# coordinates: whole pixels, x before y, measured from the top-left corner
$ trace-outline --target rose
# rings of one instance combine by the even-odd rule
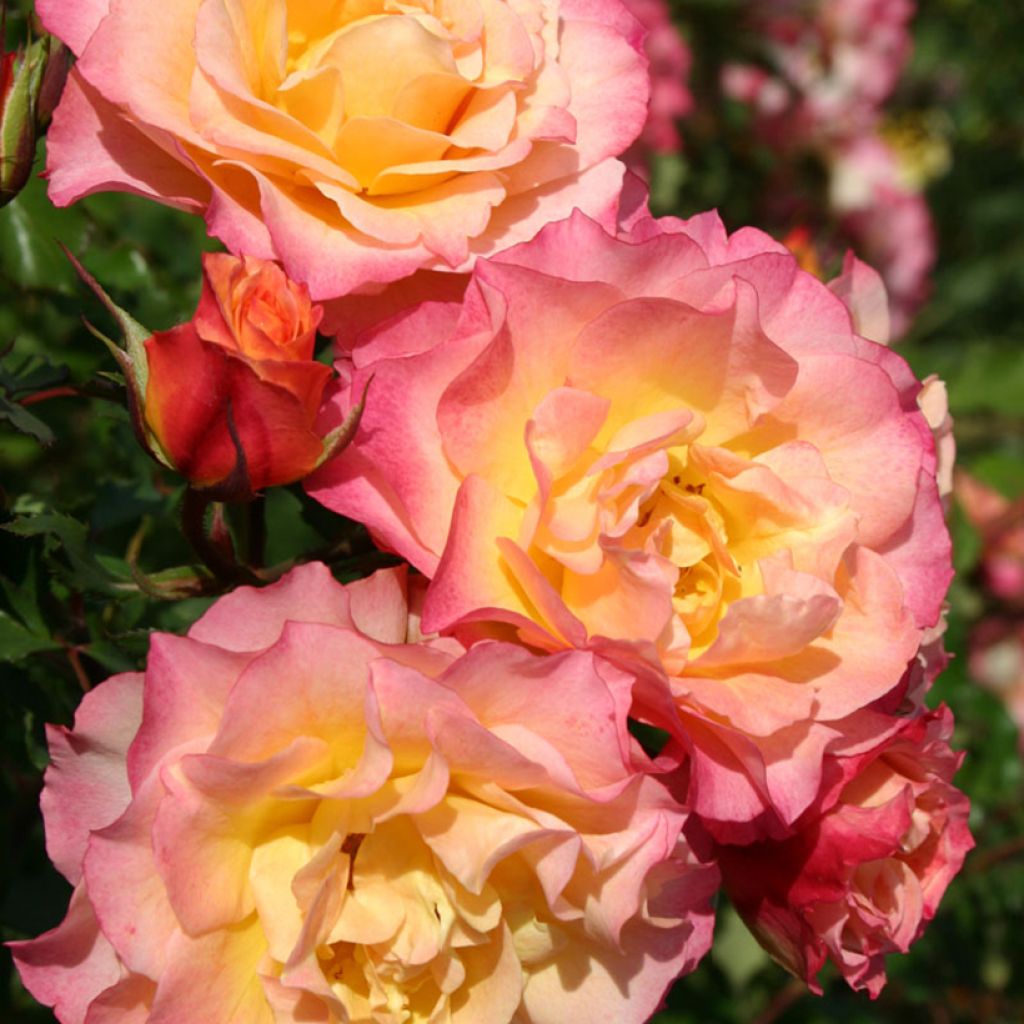
[[[326,454],[323,441],[313,428],[331,369],[312,359],[321,308],[311,306],[306,287],[291,282],[274,263],[220,254],[204,256],[203,291],[195,317],[188,323],[154,334],[145,344],[148,375],[143,404],[146,423],[169,462],[196,487],[225,490],[225,497],[241,497],[269,486],[291,482],[308,474]]]
[[[748,925],[776,959],[820,993],[816,977],[826,958],[834,962],[850,986],[877,996],[885,982],[884,957],[889,952],[906,952],[934,915],[943,894],[973,844],[967,825],[968,799],[949,782],[962,758],[948,748],[953,718],[945,707],[909,721],[874,751],[845,765],[846,781],[826,812],[805,822],[793,839],[718,850],[726,891]]]
[[[205,215],[210,230],[233,250],[279,259],[292,278],[307,283],[316,300],[344,294],[362,285],[396,280],[422,267],[467,269],[477,254],[495,251],[532,236],[541,225],[579,208],[612,223],[624,172],[616,157],[637,137],[646,116],[648,86],[640,27],[617,0],[433,1],[421,6],[209,0],[168,0],[155,10],[150,0],[40,0],[38,10],[48,28],[67,42],[80,58],[48,135],[49,195],[58,206],[107,188],[138,193]]]
[[[365,333],[339,368],[346,380],[335,415],[343,415],[372,377],[365,418],[346,456],[310,479],[310,492],[327,506],[368,524],[376,539],[432,577],[424,609],[424,627],[472,637],[510,633],[545,650],[594,647],[651,675],[646,712],[692,749],[690,801],[724,836],[782,834],[819,792],[822,754],[877,738],[875,702],[902,686],[927,631],[936,625],[951,571],[930,427],[916,405],[921,388],[900,356],[855,334],[846,305],[769,237],[748,228],[729,237],[715,216],[641,222],[618,240],[578,214],[543,230],[534,241],[477,265],[463,302],[427,302]],[[844,284],[852,302],[873,294],[856,274]],[[878,310],[858,310],[857,319],[874,324]]]
[[[13,948],[24,983],[67,1024],[138,1019],[149,1023],[416,1020],[565,1022],[594,1016],[639,1024],[654,1011],[673,977],[693,967],[710,943],[717,869],[698,863],[679,834],[687,814],[653,776],[625,725],[631,678],[585,653],[537,656],[513,645],[483,644],[464,656],[454,640],[409,643],[403,572],[390,570],[342,588],[322,566],[310,564],[263,591],[242,588],[218,601],[184,638],[154,635],[145,674],[115,676],[86,695],[72,731],[51,730],[51,762],[42,799],[50,856],[76,887],[66,920],[54,931]]]

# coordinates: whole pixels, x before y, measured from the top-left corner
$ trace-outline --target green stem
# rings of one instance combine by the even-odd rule
[[[206,516],[212,500],[197,490],[190,488],[186,490],[182,506],[182,523],[184,535],[201,561],[211,572],[220,584],[227,587],[240,583],[250,583],[257,582],[256,577],[233,559],[227,556],[221,548],[212,541],[206,528]]]

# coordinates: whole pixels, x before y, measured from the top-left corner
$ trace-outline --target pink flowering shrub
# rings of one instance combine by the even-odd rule
[[[402,571],[389,570],[343,588],[315,563],[258,592],[244,587],[223,598],[183,637],[154,635],[145,674],[116,675],[85,696],[72,731],[54,728],[43,802],[50,856],[76,888],[64,923],[38,939],[13,946],[25,985],[66,1024],[145,1020],[152,1024],[440,1020],[557,1023],[586,1018],[598,1006],[609,1020],[641,1023],[652,1014],[671,980],[694,967],[710,943],[717,868],[699,863],[680,834],[687,814],[657,779],[625,727],[632,679],[588,654],[535,655],[512,645],[484,644],[465,655],[453,640],[411,643]]]
[[[1024,607],[1024,499],[1011,500],[964,472],[959,472],[955,482],[955,495],[968,520],[979,532],[982,544],[981,566],[984,583],[991,594],[1012,606]]]
[[[971,635],[968,667],[971,679],[989,691],[1001,702],[1017,729],[1019,751],[1024,757],[1024,622],[1001,616],[990,616],[978,623]]]
[[[638,149],[662,153],[676,151],[681,147],[681,141],[676,122],[692,112],[694,101],[688,87],[692,57],[687,43],[672,20],[671,11],[665,0],[625,0],[626,6],[647,31],[644,43],[644,50],[649,62],[651,89],[648,117],[638,143]]]
[[[851,138],[874,128],[880,107],[893,91],[909,54],[911,43],[909,24],[915,6],[912,0],[757,0],[749,5],[752,25],[763,40],[774,74],[749,65],[730,64],[722,68],[725,94],[752,106],[757,130],[781,148],[812,145],[836,138]]]
[[[330,2],[274,4],[135,0],[38,0],[41,19],[79,58],[49,133],[48,162],[50,198],[60,206],[99,190],[135,192],[205,216],[210,231],[236,252],[279,260],[291,277],[308,285],[314,300],[337,296],[360,286],[399,279],[422,267],[466,270],[477,254],[493,252],[531,237],[543,224],[579,208],[610,224],[615,216],[624,166],[616,159],[638,136],[646,115],[649,88],[640,27],[618,0],[437,3],[408,6]]]
[[[729,236],[714,215],[640,222],[618,239],[580,215],[542,230],[535,241],[478,264],[462,302],[426,302],[365,333],[339,369],[347,380],[332,416],[343,416],[373,378],[364,419],[348,455],[310,478],[311,492],[330,508],[366,523],[381,546],[400,554],[431,578],[423,613],[424,628],[474,638],[511,635],[542,650],[596,649],[645,676],[644,715],[673,732],[691,756],[688,799],[720,839],[740,841],[784,833],[820,793],[824,753],[855,753],[878,737],[880,699],[900,701],[922,643],[932,641],[951,572],[931,429],[917,404],[922,389],[900,357],[856,333],[848,306],[769,237],[749,228]],[[873,323],[878,311],[857,305],[871,291],[858,279],[843,286],[860,319]]]
[[[881,273],[889,296],[893,335],[898,338],[904,335],[929,294],[931,273],[937,256],[934,228],[925,198],[903,180],[897,154],[883,139],[868,135],[836,147],[830,155],[830,190],[831,204],[843,234],[858,254]]]
[[[738,63],[725,64],[720,75],[723,93],[751,108],[753,130],[782,161],[769,202],[779,210],[806,202],[806,189],[791,184],[799,175],[799,161],[809,155],[822,166],[829,183],[828,196],[813,213],[823,239],[837,232],[839,240],[881,273],[890,297],[893,337],[902,338],[927,297],[936,246],[931,218],[918,182],[909,182],[895,150],[882,138],[883,105],[893,92],[909,56],[911,44],[909,25],[916,5],[910,0],[777,0],[749,4],[750,25],[762,42],[767,67]]]
[[[973,843],[967,826],[968,800],[949,781],[962,759],[949,749],[953,716],[944,707],[901,724],[893,735],[875,749],[842,765],[843,781],[819,813],[806,818],[793,838],[719,850],[725,889],[743,917],[768,951],[819,994],[817,975],[827,958],[833,962],[851,986],[877,996],[885,982],[885,954],[905,951],[919,938]]]

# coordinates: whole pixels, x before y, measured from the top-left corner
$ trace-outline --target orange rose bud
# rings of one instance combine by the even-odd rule
[[[316,331],[323,309],[311,305],[307,288],[289,280],[276,264],[252,258],[218,254],[204,256],[203,292],[193,321],[155,334],[145,342],[148,370],[144,407],[146,422],[170,463],[196,487],[212,491],[221,500],[244,500],[265,487],[293,482],[309,474],[325,456],[325,440],[313,429],[331,369],[313,359]]]

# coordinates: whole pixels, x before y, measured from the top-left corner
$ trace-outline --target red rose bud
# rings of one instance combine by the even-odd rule
[[[307,288],[289,280],[276,264],[251,258],[219,254],[205,256],[203,291],[195,317],[190,322],[153,335],[144,343],[149,371],[144,393],[144,420],[167,460],[196,487],[222,500],[244,500],[265,487],[293,482],[307,475],[339,447],[337,433],[324,439],[313,429],[331,369],[313,359],[315,335],[323,310],[311,305]]]
[[[44,36],[24,48],[4,53],[0,59],[0,206],[6,205],[17,196],[26,183],[32,170],[38,134],[44,129],[61,94],[68,69],[68,54],[63,45],[51,36]]]

